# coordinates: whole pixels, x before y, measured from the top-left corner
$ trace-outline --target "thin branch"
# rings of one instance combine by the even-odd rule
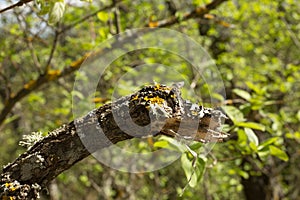
[[[32,1],[34,0],[20,0],[20,1],[12,5],[0,10],[0,13],[2,13],[11,9],[13,9],[13,8],[22,6],[27,3]]]
[[[115,5],[114,16],[114,21],[116,29],[116,34],[119,34],[121,31],[120,17],[120,13],[119,8],[117,5],[117,1],[115,0],[113,0],[113,4]]]
[[[87,15],[75,22],[65,27],[59,31],[57,32],[60,33],[65,32],[71,29],[77,25],[83,22],[92,17],[97,15],[99,12],[111,9],[115,7],[115,5],[116,5],[121,2],[125,0],[116,0],[115,2],[109,5],[99,9],[96,11],[92,13]]]
[[[39,71],[41,68],[41,66],[38,60],[38,58],[35,52],[32,42],[29,38],[29,34],[32,34],[29,29],[28,27],[29,27],[28,23],[25,18],[23,14],[21,13],[17,13],[15,10],[14,13],[15,14],[20,27],[21,27],[22,31],[23,29],[24,38],[23,38],[25,42],[26,43],[29,50],[35,66]],[[26,22],[25,23],[25,27],[22,26],[22,21]],[[20,19],[21,17],[22,19],[22,20]]]
[[[44,68],[44,70],[45,68],[44,73],[47,73],[50,68],[50,66],[55,50],[56,49],[58,40],[60,33],[59,34],[56,30],[55,33],[52,45],[51,51],[47,62]]]
[[[186,13],[181,17],[180,18],[175,16],[173,16],[170,18],[159,21],[151,22],[146,25],[146,27],[165,27],[173,25],[179,23],[179,22],[188,20],[192,18],[202,17],[210,11],[214,9],[218,6],[227,1],[229,0],[215,0],[210,3],[204,6],[202,6],[198,7],[191,11]]]

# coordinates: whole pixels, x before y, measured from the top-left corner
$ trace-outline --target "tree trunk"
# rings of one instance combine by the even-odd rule
[[[179,88],[175,86],[169,87],[157,84],[153,86],[148,86],[133,94],[119,99],[113,103],[107,104],[97,109],[91,111],[85,116],[75,120],[53,131],[49,132],[48,136],[38,141],[26,152],[21,155],[13,162],[4,167],[2,174],[0,176],[0,195],[1,199],[7,198],[22,199],[34,199],[38,197],[39,191],[58,175],[92,153],[100,149],[124,140],[130,139],[134,137],[140,137],[153,136],[161,134],[166,135],[171,137],[178,136],[202,142],[221,141],[228,136],[220,131],[221,122],[225,117],[220,111],[202,107],[181,98]]]

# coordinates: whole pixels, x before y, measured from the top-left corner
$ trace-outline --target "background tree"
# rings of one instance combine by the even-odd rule
[[[0,144],[1,154],[0,163],[4,165],[10,162],[26,149],[18,144],[24,136],[39,130],[43,135],[62,124],[72,120],[71,95],[76,71],[88,53],[109,37],[127,29],[145,27],[168,27],[188,35],[204,46],[213,56],[222,75],[226,89],[226,100],[215,94],[217,104],[212,106],[221,106],[231,120],[225,130],[231,133],[231,139],[225,143],[217,145],[207,158],[204,177],[183,193],[182,199],[262,199],[297,199],[300,192],[298,188],[300,176],[298,171],[300,134],[299,89],[300,63],[299,59],[300,35],[298,21],[300,17],[298,1],[229,1],[225,2],[221,1],[185,1],[114,1],[110,2],[96,1],[90,3],[75,1],[66,1],[66,6],[59,1],[48,2],[44,1],[37,2],[23,1],[5,12],[1,12],[0,87],[1,108],[0,119],[1,127]],[[180,160],[163,169],[149,173],[137,174],[124,173],[105,167],[90,157],[58,176],[49,187],[43,198],[78,199],[138,199],[142,198],[167,199],[177,198],[188,181],[184,173],[188,171]],[[210,102],[210,97],[205,86],[190,69],[188,64],[181,59],[173,55],[155,51],[139,51],[127,55],[115,61],[112,67],[106,71],[105,87],[99,88],[98,97],[92,100],[102,106],[111,95],[113,84],[126,72],[142,63],[160,63],[173,66],[184,73],[193,86],[201,95],[203,102]],[[146,140],[133,142],[135,149],[140,152],[153,150],[154,144],[166,138],[156,138],[153,142]],[[121,83],[125,86],[118,91],[120,95],[128,94],[135,89],[133,83]],[[198,8],[209,3],[211,10],[197,14]],[[0,8],[11,5],[10,0]],[[82,99],[82,94],[77,94]]]

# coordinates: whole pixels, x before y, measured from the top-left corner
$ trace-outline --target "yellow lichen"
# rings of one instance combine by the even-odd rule
[[[52,80],[58,78],[58,77],[61,73],[61,71],[59,70],[48,70],[47,72],[47,76],[48,80]]]
[[[195,10],[197,14],[200,14],[198,15],[203,14],[207,12],[207,8],[205,7],[197,7],[199,8],[195,8],[197,9]]]
[[[5,187],[7,188],[10,187],[11,183],[5,183]]]
[[[148,25],[150,28],[154,28],[159,26],[159,23],[154,21],[150,21],[148,24]]]
[[[12,192],[16,190],[17,189],[19,188],[16,187],[11,187],[10,190]]]
[[[154,88],[154,90],[158,90],[165,91],[170,90],[172,89],[168,87],[160,84],[159,83],[155,83]]]
[[[138,95],[135,96],[130,100],[134,101],[138,99]]]
[[[36,80],[30,80],[29,82],[24,85],[24,88],[28,90],[32,88],[36,83]]]
[[[158,90],[161,89],[161,85],[157,83],[156,82],[154,89],[154,90]]]
[[[75,61],[70,64],[70,67],[73,68],[79,68],[84,61],[90,56],[93,54],[91,53],[87,52],[89,53],[87,53],[82,57]]]
[[[97,97],[96,97],[92,99],[92,102],[97,103],[103,103],[108,100],[107,98]]]
[[[144,100],[147,101],[148,101],[153,104],[157,103],[158,104],[162,104],[164,101],[164,99],[159,97],[160,96],[155,96],[157,97],[149,97],[151,98],[147,97],[144,97]]]

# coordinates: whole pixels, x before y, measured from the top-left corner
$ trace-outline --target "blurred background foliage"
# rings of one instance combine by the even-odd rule
[[[154,172],[133,174],[118,171],[100,164],[92,157],[87,158],[56,178],[44,192],[42,199],[216,199],[300,199],[300,173],[298,169],[300,164],[300,92],[299,88],[300,84],[300,3],[296,0],[255,0],[251,1],[231,0],[225,2],[202,17],[195,16],[188,20],[180,20],[187,13],[210,2],[206,0],[154,0],[135,1],[124,0],[100,1],[55,0],[51,1],[39,0],[0,14],[0,113],[1,120],[0,133],[1,166],[10,162],[27,149],[19,145],[23,137],[37,131],[45,135],[51,130],[72,120],[72,95],[82,99],[87,97],[77,91],[73,91],[75,75],[83,80],[86,76],[73,70],[67,75],[60,76],[65,69],[77,66],[87,53],[95,49],[102,42],[125,30],[149,26],[156,27],[158,22],[176,17],[178,21],[168,27],[187,35],[202,45],[215,61],[224,83],[226,92],[225,98],[219,94],[209,94],[209,86],[204,84],[193,70],[190,64],[176,55],[155,49],[131,52],[114,61],[105,73],[103,82],[90,102],[100,106],[109,101],[113,93],[122,96],[137,90],[138,83],[134,82],[140,71],[136,70],[139,65],[157,63],[169,66],[180,73],[182,77],[173,77],[175,81],[185,79],[201,99],[191,95],[187,90],[183,89],[184,97],[211,107],[220,107],[230,117],[223,129],[231,134],[230,139],[224,143],[216,144],[211,152],[206,156],[199,156],[194,167],[192,154],[169,138],[161,137],[125,142],[118,145],[136,152],[153,151],[160,148],[176,149],[183,152],[181,158],[169,166]],[[47,80],[38,88],[34,87],[34,80],[47,75]],[[193,142],[190,148],[199,153],[203,146]],[[173,75],[158,67],[157,72],[172,77]],[[14,98],[26,88],[28,92],[19,99]],[[3,0],[1,8],[11,4],[11,0]],[[128,80],[119,80],[125,73],[130,74]],[[156,82],[165,82],[161,77],[155,77]],[[11,106],[9,113],[3,112]]]

